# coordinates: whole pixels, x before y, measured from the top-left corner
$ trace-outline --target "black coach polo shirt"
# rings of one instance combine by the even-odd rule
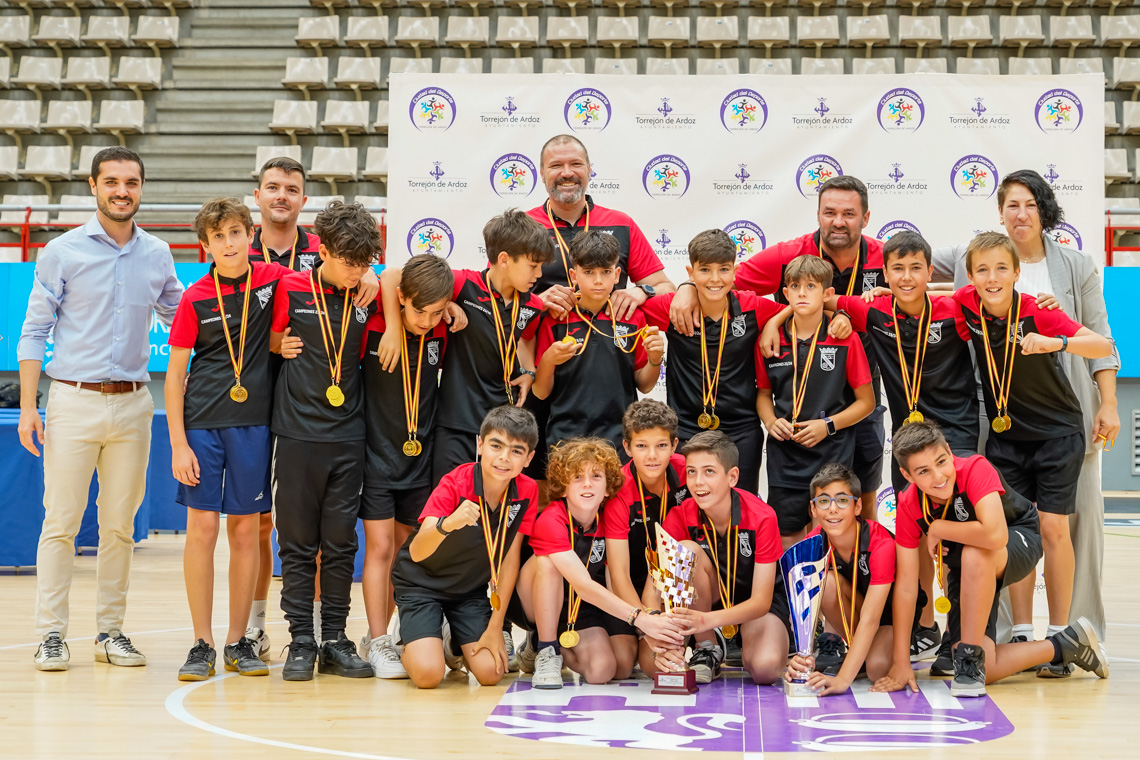
[[[296,243],[294,247],[280,252],[265,248],[261,240],[261,229],[256,230],[250,246],[251,260],[264,261],[267,257],[271,263],[275,263],[299,272],[309,271],[314,268],[320,259],[319,252],[320,240],[316,235],[298,227]]]

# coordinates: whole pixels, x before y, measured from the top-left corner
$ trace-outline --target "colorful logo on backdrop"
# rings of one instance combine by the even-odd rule
[[[904,220],[893,220],[884,225],[876,234],[876,238],[881,241],[887,241],[895,234],[899,232],[906,231],[921,235],[920,231],[915,225],[908,221]]]
[[[888,132],[914,132],[921,126],[925,115],[925,108],[922,98],[914,91],[908,88],[897,88],[888,92],[880,99],[878,109],[878,122],[883,129]]]
[[[467,188],[467,178],[456,175],[450,164],[445,168],[443,161],[431,161],[429,166],[421,164],[418,172],[409,176],[407,180],[407,190],[413,194],[429,193],[434,195],[443,194],[452,194],[460,192]]]
[[[671,97],[658,97],[651,101],[657,104],[653,109],[634,114],[635,124],[642,129],[665,130],[690,130],[696,127],[697,123],[696,115],[690,111],[689,104],[681,102]]]
[[[1083,182],[1071,179],[1068,171],[1059,172],[1056,164],[1051,163],[1046,165],[1045,171],[1041,173],[1043,178],[1047,181],[1057,196],[1062,197],[1075,197],[1084,192],[1085,186]]]
[[[835,102],[829,103],[828,97],[805,98],[802,102],[808,104],[809,110],[792,113],[792,124],[799,129],[830,129],[841,128],[845,129],[854,126],[854,117],[850,113],[836,110]]]
[[[493,164],[490,171],[490,178],[491,186],[499,197],[516,197],[520,198],[529,196],[534,189],[537,181],[537,170],[532,161],[524,155],[516,153],[509,153],[497,159]]]
[[[1075,227],[1067,223],[1063,222],[1056,227],[1046,231],[1044,234],[1060,245],[1075,249],[1079,251],[1083,249],[1083,242],[1081,236]]]
[[[436,87],[430,87],[419,90],[412,98],[409,112],[412,123],[418,130],[425,131],[430,130],[445,131],[454,123],[456,116],[456,106],[454,98],[444,89]]]
[[[796,184],[802,196],[809,197],[818,192],[821,185],[829,179],[843,174],[842,168],[838,162],[830,156],[823,154],[816,154],[807,158],[799,165],[796,175]]]
[[[512,95],[506,95],[503,100],[498,102],[490,101],[482,107],[490,109],[482,111],[478,114],[480,124],[487,128],[514,127],[537,127],[542,123],[540,114],[530,109],[530,104]]]
[[[977,154],[970,154],[958,160],[953,166],[950,177],[951,186],[959,198],[975,198],[988,199],[993,195],[997,187],[998,179],[997,167],[987,157]]]
[[[644,168],[642,182],[647,193],[653,198],[680,198],[687,192],[690,182],[690,172],[685,162],[673,154],[661,154],[650,160]]]
[[[758,225],[748,220],[737,220],[726,225],[724,230],[735,243],[737,259],[742,260],[761,250],[766,247],[766,238],[762,228]]]
[[[911,167],[904,168],[903,163],[890,163],[890,169],[883,174],[872,175],[866,179],[867,189],[877,195],[902,196],[922,194],[928,190],[928,182],[923,178],[914,176]]]
[[[980,129],[987,130],[1008,128],[1011,124],[1011,120],[1008,114],[1003,111],[1000,102],[995,106],[994,102],[981,97],[973,97],[973,103],[967,111],[953,112],[948,113],[949,122],[954,128],[975,130]]]
[[[751,89],[737,89],[727,95],[722,102],[720,117],[723,125],[730,133],[739,134],[757,133],[766,125],[768,117],[768,109],[766,101],[761,94]]]
[[[1036,123],[1043,132],[1050,133],[1070,133],[1075,131],[1080,125],[1083,119],[1083,106],[1078,96],[1070,90],[1057,88],[1046,92],[1036,101],[1035,114]]]
[[[448,224],[437,218],[424,218],[414,223],[409,232],[407,240],[407,246],[409,255],[432,254],[445,259],[450,256],[454,248],[454,236]]]
[[[593,88],[582,88],[573,92],[566,101],[564,109],[564,114],[567,125],[576,132],[599,132],[605,129],[611,118],[612,113],[609,99],[600,91]]]

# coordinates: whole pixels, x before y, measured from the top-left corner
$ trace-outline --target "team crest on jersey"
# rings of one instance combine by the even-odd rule
[[[592,544],[590,558],[589,560],[591,564],[599,564],[603,562],[605,557],[605,542],[604,538],[595,538]]]
[[[622,350],[627,347],[627,340],[624,336],[628,335],[630,331],[630,327],[627,325],[617,325],[615,329],[615,344],[619,346]]]
[[[955,498],[954,503],[954,510],[957,521],[964,522],[969,520],[969,516],[967,511],[965,508],[961,496]]]
[[[739,338],[744,337],[746,328],[745,325],[745,315],[741,314],[733,318],[731,325],[731,329],[733,336]]]
[[[298,254],[297,258],[299,267],[299,271],[308,271],[312,269],[316,259],[316,254]]]
[[[836,356],[838,351],[838,347],[830,347],[825,346],[819,347],[820,355],[820,366],[823,371],[833,371],[836,365]]]
[[[1016,334],[1016,338],[1017,342],[1022,342],[1025,338],[1024,327],[1025,329],[1025,322],[1019,322],[1017,328]]]
[[[877,273],[874,271],[863,271],[863,277],[862,290],[864,291],[873,290],[877,285]]]
[[[942,335],[942,322],[930,322],[929,329],[928,344],[934,344],[940,342]]]
[[[508,508],[508,527],[513,523],[521,508],[522,504],[521,502],[513,502]]]
[[[362,324],[366,323],[368,319],[368,313],[366,308],[362,308],[357,306],[354,306],[357,321]]]
[[[865,575],[870,575],[869,571],[867,555],[860,552],[858,560],[858,567],[860,572]]]
[[[255,291],[259,301],[260,306],[263,310],[268,304],[272,298],[273,294],[273,290],[272,286],[267,286]]]
[[[525,329],[527,324],[531,318],[536,312],[536,310],[526,307],[520,308],[519,317],[517,323],[517,328],[521,330]]]
[[[742,532],[738,534],[740,555],[745,558],[751,557],[753,553],[749,536],[747,533]]]
[[[427,344],[428,363],[433,366],[438,365],[440,354],[440,349],[438,341],[432,341]]]

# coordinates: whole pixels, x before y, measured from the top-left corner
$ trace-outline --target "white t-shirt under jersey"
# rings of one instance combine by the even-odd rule
[[[1020,262],[1020,277],[1015,287],[1018,291],[1035,297],[1041,293],[1053,293],[1053,287],[1049,272],[1047,261],[1044,257],[1041,261],[1032,263]]]

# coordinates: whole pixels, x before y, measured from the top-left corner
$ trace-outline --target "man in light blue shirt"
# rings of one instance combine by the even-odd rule
[[[37,457],[36,438],[44,446],[45,516],[37,553],[36,632],[43,638],[34,658],[38,670],[67,670],[70,655],[66,642],[75,539],[86,507],[92,472],[99,471],[96,629],[95,660],[115,665],[138,666],[147,662],[122,632],[133,547],[133,520],[144,496],[154,404],[146,383],[152,313],[169,326],[183,292],[168,245],[139,228],[132,220],[139,207],[145,173],[140,157],[128,148],[112,147],[98,152],[93,159],[90,183],[98,211],[88,223],[51,241],[39,255],[18,351],[21,388],[20,442]],[[36,408],[36,391],[49,335],[55,341],[47,372],[53,379],[48,398],[45,427]]]

